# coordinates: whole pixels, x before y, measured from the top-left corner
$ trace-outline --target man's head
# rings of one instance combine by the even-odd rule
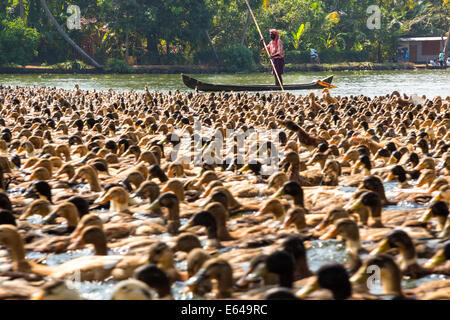
[[[275,29],[270,29],[269,32],[270,32],[270,36],[272,40],[276,40],[278,37],[278,31]]]

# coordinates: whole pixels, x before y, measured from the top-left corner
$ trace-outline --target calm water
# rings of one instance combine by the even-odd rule
[[[425,95],[432,98],[437,95],[446,96],[450,94],[450,70],[409,70],[407,71],[363,71],[341,72],[295,73],[288,73],[283,76],[285,84],[300,83],[306,83],[323,78],[331,74],[335,75],[333,83],[340,88],[332,90],[334,94],[339,95],[364,94],[369,96],[384,95],[398,89],[400,93]],[[60,87],[66,89],[73,89],[76,82],[82,89],[89,90],[95,89],[101,91],[110,89],[121,90],[143,90],[144,86],[148,86],[152,90],[160,90],[165,91],[178,89],[184,91],[191,90],[183,85],[180,75],[0,75],[0,84],[7,85]],[[194,77],[202,81],[217,84],[272,84],[273,76],[268,73],[255,73],[253,74],[238,74],[194,75]],[[292,91],[297,95],[308,91]]]

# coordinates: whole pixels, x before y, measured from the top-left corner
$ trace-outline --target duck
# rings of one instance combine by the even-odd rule
[[[375,192],[378,194],[382,202],[383,206],[395,205],[397,203],[395,202],[387,199],[384,186],[382,181],[381,178],[375,175],[370,175],[363,178],[358,187],[358,190],[367,190]]]
[[[372,191],[368,191],[370,192],[365,192],[353,202],[348,205],[348,210],[358,210],[362,207],[366,207],[369,211],[369,215],[374,222],[369,226],[379,228],[383,227],[382,218],[382,205],[381,200],[378,194]]]
[[[172,249],[165,243],[160,241],[153,244],[149,247],[149,255],[148,262],[156,265],[160,268],[165,272],[166,272],[171,282],[180,281],[184,281],[187,279],[187,275],[178,271],[175,267],[173,252]]]
[[[407,174],[406,170],[400,165],[395,165],[391,170],[388,177],[386,178],[385,182],[389,182],[397,178],[399,187],[402,188],[412,188],[412,184],[411,186],[407,181],[407,177],[406,174]]]
[[[371,253],[373,255],[384,253],[392,248],[398,248],[401,255],[401,266],[402,274],[410,277],[414,279],[420,278],[435,273],[441,273],[449,275],[449,270],[431,269],[420,266],[417,262],[417,252],[414,243],[406,232],[400,229],[392,229]]]
[[[354,164],[353,169],[354,171],[362,167],[363,167],[363,174],[365,175],[369,175],[371,174],[372,166],[370,159],[367,155],[363,155],[359,157],[358,161]]]
[[[435,254],[428,260],[424,263],[424,267],[427,268],[432,269],[436,268],[440,265],[444,264],[443,267],[446,268],[450,259],[450,242],[448,239],[447,241],[443,243],[441,248],[439,248]]]
[[[67,281],[59,279],[55,279],[46,284],[37,292],[33,294],[30,298],[32,300],[84,300],[83,298],[76,289],[69,287]]]
[[[326,240],[340,236],[345,242],[346,249],[347,255],[349,261],[346,268],[350,275],[356,272],[360,268],[362,263],[359,257],[360,254],[366,254],[370,252],[362,247],[360,240],[359,230],[356,222],[348,218],[342,218],[334,222],[333,228],[319,238],[321,240]]]
[[[287,195],[291,196],[295,205],[300,207],[304,207],[304,195],[303,190],[301,186],[298,182],[294,181],[288,181],[283,184],[283,185],[273,196],[273,198],[276,198]]]
[[[98,256],[87,256],[74,259],[66,262],[56,267],[51,267],[34,263],[25,258],[25,253],[22,239],[16,227],[9,225],[2,225],[0,228],[0,242],[8,248],[13,262],[13,270],[23,272],[31,272],[50,277],[60,279],[72,277],[75,272],[77,272],[81,281],[100,281],[111,276],[115,279],[122,280],[131,277],[133,271],[139,266],[145,263],[148,257],[128,256],[111,256],[106,255]],[[96,234],[96,238],[102,234],[101,229],[91,227],[89,234],[84,229],[84,235]]]
[[[148,210],[155,210],[159,209],[163,207],[168,209],[167,220],[168,225],[167,228],[168,232],[172,234],[176,234],[180,226],[180,206],[178,197],[172,192],[165,192],[160,195],[157,199],[152,202],[148,208]]]
[[[344,300],[352,297],[352,287],[348,273],[342,265],[337,263],[328,263],[320,267],[315,276],[311,277],[310,282],[304,287],[296,292],[295,294],[297,298],[303,299],[314,294],[314,298],[325,299]]]
[[[299,141],[300,143],[311,150],[316,147],[320,144],[322,143],[326,143],[326,139],[319,137],[310,135],[291,120],[277,120],[278,123],[282,126],[291,131],[296,133]]]
[[[75,175],[69,182],[69,183],[73,184],[77,182],[78,179],[82,178],[87,180],[89,184],[91,192],[101,192],[102,190],[98,177],[96,169],[90,165],[86,165],[78,168]]]
[[[288,210],[285,215],[285,220],[284,218],[283,227],[284,229],[288,229],[291,225],[294,225],[297,231],[298,232],[303,234],[306,239],[312,235],[305,233],[308,231],[308,227],[306,221],[305,216],[308,212],[304,208],[300,207],[293,207]]]
[[[206,281],[209,281],[213,279],[217,280],[217,286],[215,296],[216,299],[224,299],[232,297],[233,291],[233,270],[230,264],[226,260],[218,258],[213,258],[206,261],[202,268],[192,277],[187,280],[186,284],[191,291],[196,291],[199,286]]]
[[[401,284],[402,273],[400,269],[397,265],[392,257],[388,255],[384,254],[376,254],[378,255],[371,256],[363,262],[364,263],[356,273],[351,277],[350,282],[355,285],[366,284],[371,274],[370,269],[369,271],[369,266],[376,266],[380,269],[380,273],[379,273],[381,277],[380,281],[382,286],[382,291],[383,295],[394,296],[392,297],[403,298],[404,295]]]
[[[144,282],[140,281],[136,279],[128,279],[120,282],[114,287],[112,295],[110,300],[154,300],[155,292]]]
[[[442,231],[444,230],[447,219],[449,213],[449,209],[447,203],[443,201],[439,200],[438,201],[434,201],[429,205],[428,209],[424,214],[419,220],[419,222],[426,222],[433,217],[437,218],[438,226],[438,231]]]
[[[129,194],[123,187],[119,186],[115,186],[105,191],[98,199],[94,201],[94,204],[103,204],[110,201],[110,212],[129,212]]]
[[[168,276],[167,273],[160,268],[155,264],[148,263],[136,269],[133,278],[146,284],[150,288],[156,292],[157,299],[161,300],[173,300],[171,289],[171,281]],[[152,298],[156,299],[155,295],[153,293]]]

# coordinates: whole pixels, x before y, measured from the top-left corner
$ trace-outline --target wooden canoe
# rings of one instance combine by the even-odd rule
[[[426,69],[431,69],[444,70],[448,68],[448,66],[447,65],[441,66],[440,65],[434,66],[428,65],[427,64]]]
[[[211,84],[205,83],[193,78],[183,74],[181,74],[182,80],[186,86],[192,89],[197,89],[200,91],[210,92],[223,91],[229,92],[230,91],[238,92],[239,91],[281,91],[280,86],[270,85],[229,85]],[[326,87],[316,82],[301,84],[289,84],[283,85],[284,90],[299,90],[318,89],[322,89],[326,88]],[[331,84],[334,76],[332,75],[321,80],[322,81]]]

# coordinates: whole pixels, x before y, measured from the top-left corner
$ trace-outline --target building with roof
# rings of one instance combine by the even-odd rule
[[[417,64],[425,64],[432,60],[437,61],[439,54],[443,51],[444,47],[447,37],[411,37],[409,38],[400,38],[398,48],[400,61],[416,63]]]

